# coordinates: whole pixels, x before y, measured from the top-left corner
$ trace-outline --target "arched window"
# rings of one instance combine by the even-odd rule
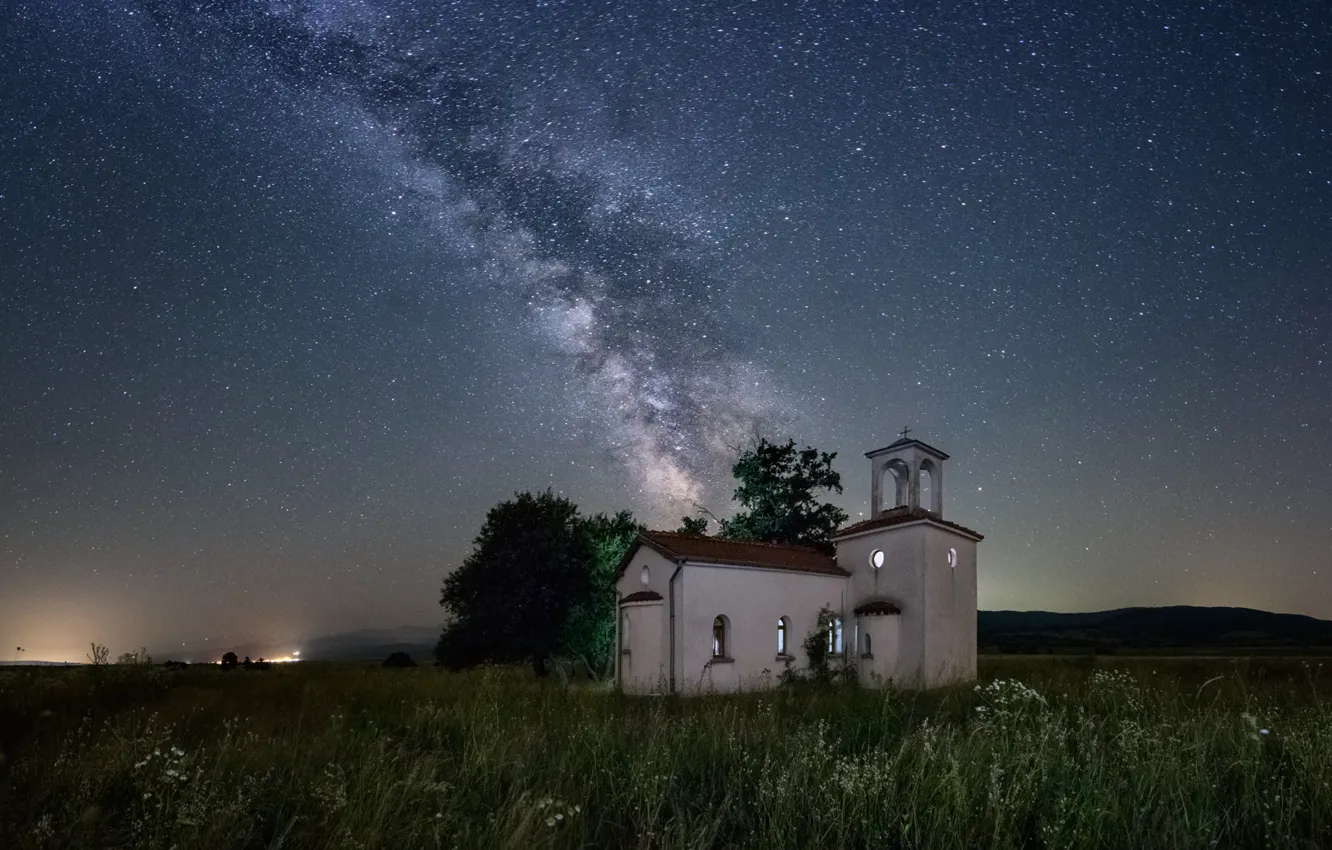
[[[843,651],[842,620],[838,617],[834,617],[830,620],[828,635],[829,642],[828,647],[829,654],[834,655],[841,655]]]
[[[648,566],[644,565],[641,569],[640,576],[641,583],[645,586],[649,585],[650,577],[650,571]]]
[[[789,646],[788,641],[789,629],[789,625],[786,617],[780,617],[778,621],[777,630],[777,655],[782,656],[789,655]]]
[[[934,510],[934,476],[932,466],[926,463],[921,463],[918,474],[918,507],[928,510]]]
[[[862,635],[862,645],[863,643],[862,651],[864,656],[872,656],[872,646],[871,635],[867,632]]]
[[[628,611],[621,611],[620,633],[621,651],[628,651],[630,640],[630,619]]]
[[[725,616],[718,616],[714,619],[713,628],[713,633],[712,652],[713,658],[726,658],[729,647],[728,644],[728,624]]]
[[[907,504],[908,488],[910,474],[908,465],[900,459],[893,459],[886,464],[882,472],[881,485],[881,509],[886,510]]]

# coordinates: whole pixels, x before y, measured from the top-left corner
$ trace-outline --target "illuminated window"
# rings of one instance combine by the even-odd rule
[[[788,639],[789,629],[787,620],[784,616],[778,619],[777,634],[777,655],[788,655]]]
[[[950,568],[956,568],[958,561],[958,556],[956,548],[950,548],[948,551],[947,561]]]
[[[881,549],[876,549],[871,552],[869,561],[872,567],[877,570],[881,568],[885,562],[886,555]]]
[[[712,650],[713,658],[723,658],[727,657],[728,644],[728,625],[725,616],[718,616],[714,619],[713,628],[713,635]]]
[[[641,583],[645,586],[649,584],[650,578],[649,566],[644,565],[641,569],[640,578]]]
[[[839,617],[833,617],[830,622],[828,634],[829,641],[828,646],[829,653],[835,655],[839,655],[843,653],[842,621]]]

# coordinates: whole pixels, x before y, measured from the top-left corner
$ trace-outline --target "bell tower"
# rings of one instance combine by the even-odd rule
[[[977,633],[977,546],[983,535],[943,518],[944,452],[912,437],[906,428],[897,440],[886,447],[865,453],[872,468],[871,517],[839,530],[833,537],[838,565],[850,572],[848,602],[855,616],[855,632],[861,651],[857,664],[862,683],[889,681],[914,687],[930,687],[973,680],[976,675]]]
[[[919,440],[909,437],[911,429],[904,428],[898,440],[885,447],[866,453],[866,457],[871,460],[871,518],[877,518],[896,509],[906,508],[905,513],[914,513],[922,509],[940,520],[943,516],[943,465],[949,455]]]

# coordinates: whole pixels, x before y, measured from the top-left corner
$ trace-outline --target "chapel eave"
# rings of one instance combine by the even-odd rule
[[[859,522],[840,530],[832,535],[832,540],[837,541],[846,539],[886,528],[919,523],[928,523],[978,542],[984,539],[983,535],[961,525],[943,519],[933,512],[918,508],[914,510],[899,506],[877,517]]]

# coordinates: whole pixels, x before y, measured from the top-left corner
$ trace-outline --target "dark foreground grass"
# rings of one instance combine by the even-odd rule
[[[397,671],[299,664],[262,673],[195,668],[179,672],[140,669],[0,670],[0,848],[90,847],[236,848],[825,847],[1140,847],[1332,847],[1332,671],[1313,660],[983,659],[981,685],[925,694],[803,690],[687,700],[621,697],[601,687],[536,683],[526,671],[494,670],[455,675],[432,669]]]

